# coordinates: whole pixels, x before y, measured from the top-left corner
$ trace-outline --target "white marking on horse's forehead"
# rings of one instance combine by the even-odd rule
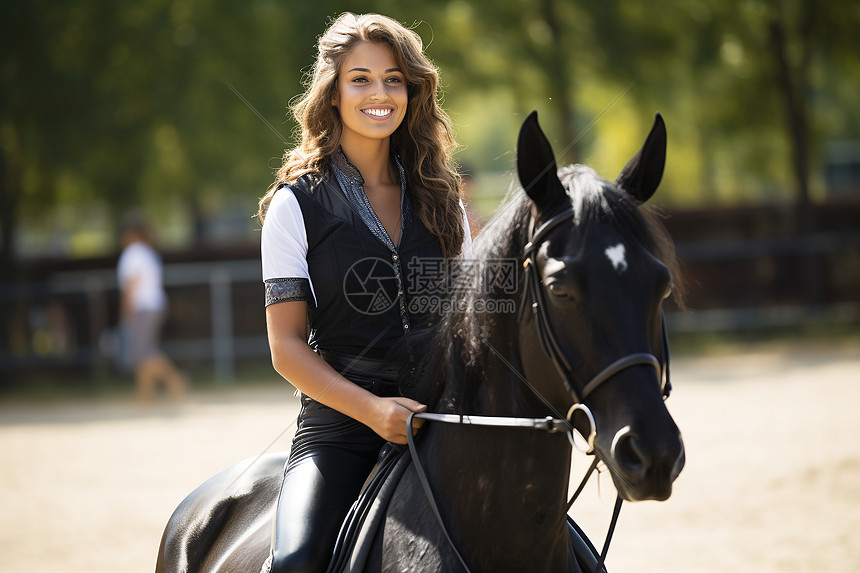
[[[620,274],[626,271],[628,267],[628,264],[626,260],[626,249],[624,243],[618,243],[616,245],[606,248],[604,252],[612,264],[614,269]]]

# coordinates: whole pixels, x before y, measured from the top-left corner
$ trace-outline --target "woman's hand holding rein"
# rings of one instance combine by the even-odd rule
[[[388,441],[400,444],[407,444],[407,422],[409,415],[413,412],[423,412],[427,411],[427,406],[406,397],[375,397],[376,399],[373,404],[373,411],[368,417],[368,421],[362,421],[381,437]],[[413,424],[413,435],[421,427],[423,420],[417,418]]]

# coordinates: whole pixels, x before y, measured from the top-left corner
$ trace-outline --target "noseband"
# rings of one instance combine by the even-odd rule
[[[664,398],[668,398],[671,391],[669,372],[669,348],[665,317],[662,319],[663,363],[651,353],[642,352],[626,355],[611,363],[596,375],[578,391],[572,380],[572,368],[558,341],[548,316],[542,281],[535,263],[537,250],[555,228],[573,218],[575,213],[572,207],[550,218],[539,227],[524,248],[524,260],[523,264],[526,274],[526,300],[531,302],[530,307],[535,317],[538,337],[545,354],[549,356],[573,400],[565,418],[572,426],[572,418],[576,411],[582,411],[589,420],[590,430],[586,440],[589,448],[584,453],[591,453],[594,448],[594,441],[596,437],[596,423],[590,410],[583,401],[599,386],[617,374],[633,366],[648,365],[654,368],[661,383],[661,391]]]

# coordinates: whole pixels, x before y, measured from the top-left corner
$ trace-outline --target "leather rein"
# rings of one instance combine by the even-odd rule
[[[549,319],[541,278],[534,262],[538,249],[552,230],[575,217],[572,206],[550,218],[539,227],[523,250],[524,260],[523,264],[526,274],[526,297],[532,301],[530,307],[535,317],[540,344],[564,382],[573,402],[564,418],[554,418],[550,416],[542,418],[497,417],[454,414],[424,413],[412,413],[407,420],[407,434],[408,444],[417,475],[428,500],[429,505],[454,553],[465,571],[471,571],[447,531],[416,448],[412,431],[414,418],[456,424],[530,429],[546,431],[550,433],[565,432],[572,446],[586,454],[595,454],[594,441],[596,437],[596,423],[592,412],[583,402],[596,388],[619,373],[633,366],[644,365],[651,366],[656,370],[664,399],[668,398],[672,388],[669,370],[670,354],[665,316],[662,317],[663,362],[651,353],[633,353],[622,357],[605,367],[578,391],[572,381],[572,368],[560,346]],[[603,566],[620,511],[622,500],[619,494],[616,499],[608,532],[594,572],[604,571]],[[578,410],[586,416],[590,426],[589,434],[583,437],[587,444],[587,449],[578,448],[573,437],[574,428],[572,418]],[[600,461],[596,456],[567,505],[568,511],[581,492]],[[529,385],[542,401],[541,396]]]

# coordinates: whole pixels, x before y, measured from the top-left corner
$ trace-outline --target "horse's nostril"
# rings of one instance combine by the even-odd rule
[[[639,440],[633,433],[627,433],[622,436],[618,437],[614,445],[614,456],[619,469],[626,474],[628,478],[638,479],[643,477],[648,470],[650,464],[649,459],[643,450]]]

